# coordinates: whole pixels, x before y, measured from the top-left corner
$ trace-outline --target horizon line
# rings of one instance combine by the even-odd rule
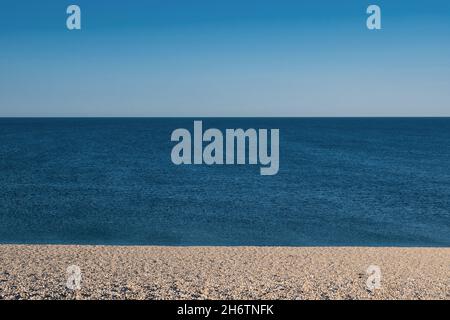
[[[204,118],[220,118],[224,119],[243,118],[247,118],[290,119],[332,119],[334,118],[339,119],[351,118],[358,119],[358,118],[365,119],[386,119],[390,118],[405,119],[423,118],[434,119],[446,119],[450,118],[450,115],[440,116],[403,116],[398,115],[394,116],[0,116],[0,119],[153,119],[176,119],[183,118],[187,119]]]

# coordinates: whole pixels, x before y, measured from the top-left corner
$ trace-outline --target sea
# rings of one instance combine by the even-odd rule
[[[208,246],[427,246],[450,247],[450,118],[201,118],[0,118],[0,243],[25,244],[58,244]],[[171,133],[178,128],[186,128],[192,132],[194,120],[203,120],[203,128],[279,129],[280,145],[279,172],[275,176],[260,175],[260,165],[174,165],[171,160],[171,151],[175,143],[171,141]]]

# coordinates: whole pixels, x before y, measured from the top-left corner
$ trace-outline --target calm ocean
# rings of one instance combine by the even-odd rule
[[[124,244],[159,245],[286,245],[290,246],[343,245],[394,246],[450,246],[450,118],[187,118],[7,119],[0,119],[0,243]],[[280,128],[280,170],[276,176],[260,176],[259,165],[231,166],[175,166],[169,157],[174,143],[170,141],[171,132],[178,127],[192,130],[194,120],[203,120],[203,128]]]

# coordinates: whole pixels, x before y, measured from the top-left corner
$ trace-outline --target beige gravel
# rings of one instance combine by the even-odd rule
[[[450,248],[376,248],[354,247],[176,247],[93,246],[0,245],[0,299],[7,299],[445,299],[450,300]],[[69,265],[78,265],[82,272],[81,289],[73,291],[66,287],[67,276],[66,272]],[[367,268],[371,265],[378,265],[382,271],[381,287],[372,292],[367,289]]]

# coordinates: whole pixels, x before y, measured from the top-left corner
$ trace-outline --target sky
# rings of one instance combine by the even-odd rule
[[[221,116],[318,117],[365,116],[450,116],[450,0],[377,1],[345,0],[286,1],[280,0],[180,0],[136,1],[71,0],[0,0],[0,117],[120,117],[187,116],[198,117]],[[382,30],[368,30],[366,26],[367,8],[371,3],[381,7]],[[71,3],[81,7],[81,30],[66,29],[67,8]]]

